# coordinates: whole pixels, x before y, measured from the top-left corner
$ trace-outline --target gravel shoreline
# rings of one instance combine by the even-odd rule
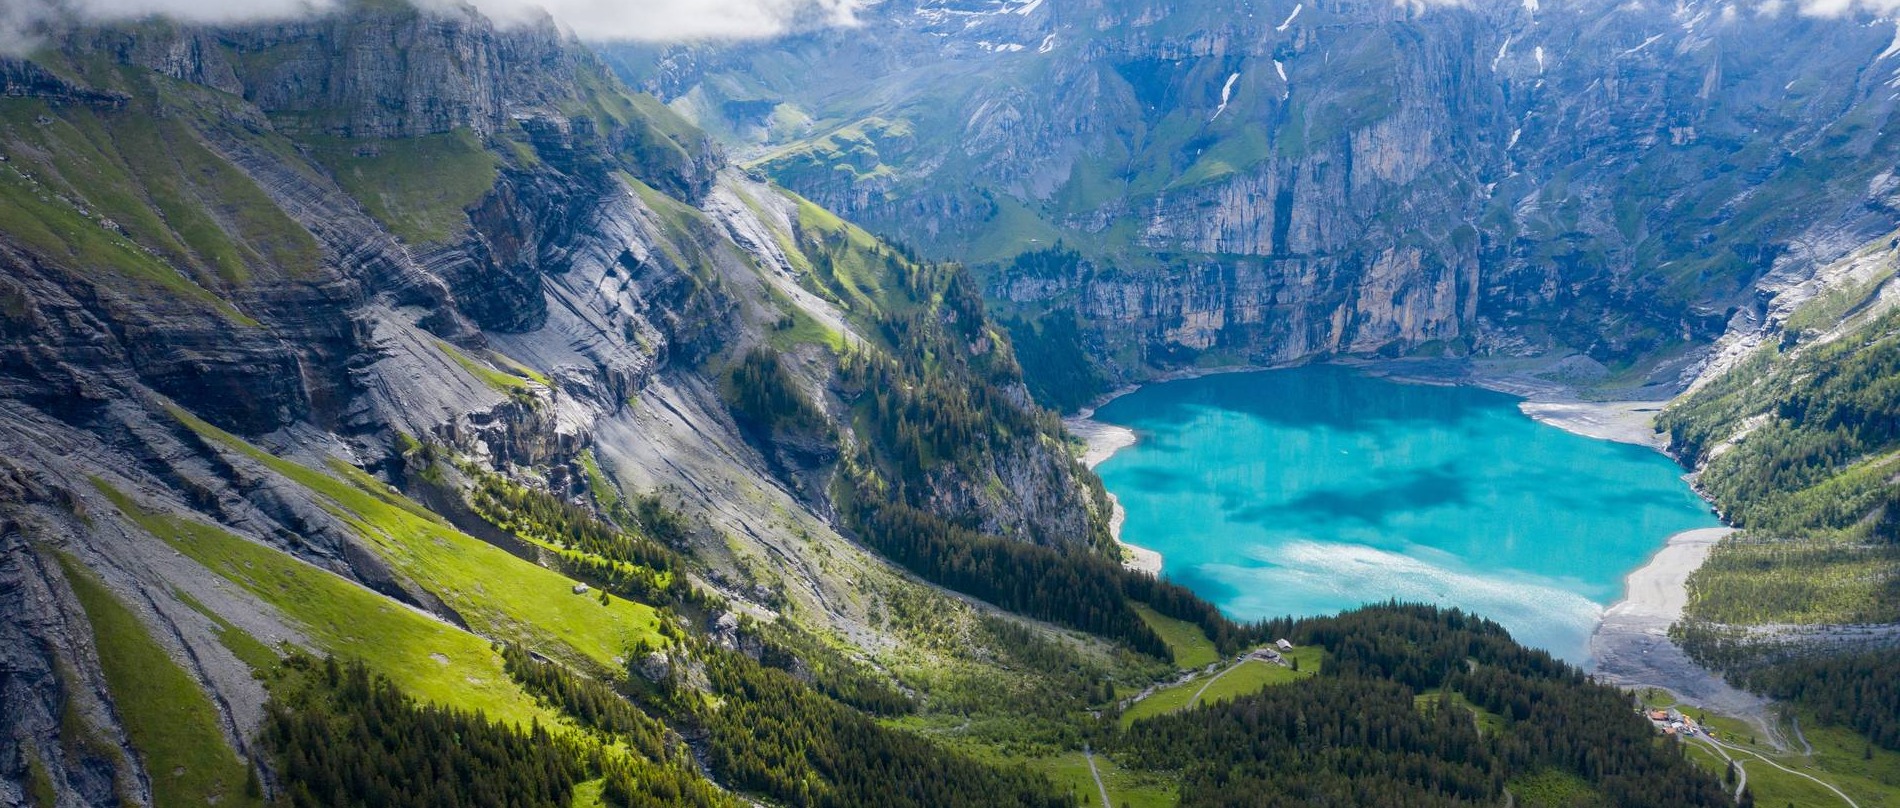
[[[1693,529],[1676,534],[1644,565],[1627,576],[1626,595],[1606,611],[1589,643],[1593,672],[1600,681],[1630,688],[1654,687],[1668,690],[1682,700],[1755,723],[1771,738],[1775,736],[1765,717],[1768,700],[1733,687],[1716,674],[1695,663],[1668,636],[1668,628],[1680,618],[1687,600],[1685,583],[1721,539],[1735,531],[1731,527]]]
[[[1064,419],[1064,423],[1069,432],[1084,441],[1087,446],[1080,460],[1087,468],[1093,469],[1118,451],[1134,444],[1137,438],[1133,431],[1121,426],[1092,420],[1094,409],[1090,408],[1081,411],[1078,415]],[[1122,531],[1126,513],[1116,496],[1111,491],[1108,495],[1112,510],[1110,522],[1111,535],[1121,547],[1124,567],[1158,577],[1162,571],[1163,559],[1159,552],[1122,541]],[[1131,387],[1118,392],[1104,401],[1136,389]]]

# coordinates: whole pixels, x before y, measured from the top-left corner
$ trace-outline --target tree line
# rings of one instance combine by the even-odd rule
[[[1747,673],[1743,681],[1752,688],[1778,699],[1791,701],[1811,711],[1817,720],[1825,724],[1849,727],[1885,749],[1900,751],[1900,654],[1890,650],[1790,660]]]
[[[284,800],[296,808],[372,805],[393,808],[518,808],[568,805],[575,785],[587,776],[586,752],[572,741],[553,735],[537,723],[524,732],[479,714],[432,704],[418,704],[383,676],[371,674],[362,663],[294,656],[283,663],[286,679],[273,689],[262,733],[285,783]]]
[[[1733,803],[1721,783],[1688,760],[1676,744],[1660,742],[1650,724],[1635,712],[1628,695],[1589,680],[1580,672],[1544,652],[1518,646],[1497,624],[1453,610],[1389,604],[1332,617],[1264,624],[1329,652],[1320,677],[1213,705],[1138,721],[1114,744],[1115,755],[1128,766],[1180,774],[1183,806],[1456,806],[1500,804],[1511,779],[1549,769],[1572,773],[1592,785],[1600,804],[1622,806],[1725,806]],[[1451,692],[1502,718],[1504,727],[1492,734],[1478,731],[1472,712],[1443,698],[1420,698]]]
[[[1046,779],[1016,767],[982,763],[949,750],[922,736],[883,726],[869,716],[811,689],[790,673],[763,665],[746,656],[702,641],[682,638],[669,676],[656,685],[657,698],[672,710],[676,721],[695,724],[705,733],[709,764],[722,781],[736,790],[761,795],[786,806],[829,808],[875,805],[893,808],[949,808],[1007,805],[1034,808],[1069,808],[1069,803]],[[688,677],[704,677],[704,694],[687,686]]]

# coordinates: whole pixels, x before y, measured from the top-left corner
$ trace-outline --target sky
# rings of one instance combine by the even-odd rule
[[[797,26],[855,24],[855,14],[863,0],[469,0],[486,15],[502,22],[535,18],[545,11],[586,39],[599,41],[622,40],[664,41],[769,37]],[[338,0],[0,0],[0,54],[21,52],[31,46],[36,24],[69,12],[89,21],[115,21],[158,15],[195,23],[230,23],[294,18],[322,13],[335,7]],[[418,0],[420,4],[457,4],[457,0]]]

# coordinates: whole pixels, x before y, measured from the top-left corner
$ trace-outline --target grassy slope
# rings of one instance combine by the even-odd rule
[[[180,517],[150,512],[116,490],[100,483],[101,491],[111,498],[125,516],[172,547],[274,607],[300,627],[325,653],[361,660],[420,699],[483,711],[492,718],[524,724],[536,718],[551,726],[555,718],[515,686],[487,641],[330,573],[210,525]]]
[[[520,376],[500,371],[478,361],[448,343],[437,340],[435,344],[442,353],[451,359],[468,374],[496,392],[506,396],[517,397],[530,394],[529,379],[525,374]]]
[[[0,171],[0,228],[33,250],[89,273],[110,273],[112,282],[202,305],[241,325],[258,325],[219,297],[216,286],[249,280],[250,268],[267,260],[252,249],[241,249],[219,226],[210,208],[235,207],[256,211],[261,194],[247,179],[234,178],[174,121],[155,123],[130,114],[108,114],[77,106],[57,110],[33,99],[0,99],[0,136],[15,147]],[[269,256],[293,269],[307,264],[315,249],[307,232],[262,213],[252,213],[256,228],[279,227],[290,246]]]
[[[493,187],[499,175],[499,161],[471,130],[459,129],[451,132],[414,138],[376,141],[369,152],[360,141],[328,137],[311,137],[312,154],[370,214],[403,239],[415,243],[445,242],[469,225],[464,211],[478,203]]]
[[[1159,614],[1145,604],[1135,604],[1134,608],[1140,616],[1168,645],[1175,664],[1184,669],[1196,669],[1218,661],[1221,655],[1199,626]]]
[[[1754,734],[1757,729],[1743,721],[1679,704],[1660,692],[1653,699],[1645,695],[1645,707],[1678,707],[1718,733],[1721,741],[1819,779],[1842,790],[1864,808],[1900,806],[1900,753],[1872,747],[1849,729],[1818,726],[1811,716],[1801,722],[1801,733],[1813,748],[1814,755],[1804,754],[1805,749],[1779,751]],[[1808,778],[1775,769],[1742,752],[1729,751],[1729,756],[1745,762],[1749,787],[1759,805],[1769,808],[1793,804],[1799,806],[1844,806],[1841,798]],[[1702,741],[1684,745],[1692,760],[1718,775],[1726,769],[1727,761]],[[1778,729],[1792,747],[1800,747],[1790,723],[1782,720]]]
[[[351,525],[384,559],[456,610],[475,631],[494,638],[521,641],[537,647],[550,640],[571,651],[569,662],[585,660],[605,669],[615,669],[626,648],[643,639],[659,647],[666,644],[658,634],[659,616],[650,606],[616,598],[604,606],[592,597],[571,594],[572,580],[459,532],[437,516],[353,467],[334,461],[328,474],[273,456],[180,410],[173,413],[201,436],[250,457],[329,500],[330,511]]]
[[[1121,768],[1109,756],[1098,754],[1093,759],[1114,808],[1170,808],[1179,802],[1178,788],[1172,783],[1150,775]],[[1061,789],[1074,795],[1081,806],[1100,806],[1100,793],[1090,772],[1087,758],[1079,751],[1031,761],[1031,766],[1049,777]]]
[[[1253,660],[1249,660],[1224,667],[1215,674],[1201,676],[1176,685],[1158,690],[1128,708],[1121,716],[1122,727],[1127,728],[1140,719],[1174,712],[1200,704],[1210,704],[1257,692],[1268,686],[1290,683],[1316,675],[1325,659],[1322,649],[1315,647],[1300,647],[1289,653],[1287,658],[1299,661],[1300,671]],[[1210,676],[1219,675],[1219,679],[1210,683]]]
[[[262,800],[245,794],[248,767],[225,740],[217,710],[197,684],[145,630],[139,619],[80,563],[62,554],[58,559],[92,626],[101,664],[122,721],[150,776],[156,806],[216,805],[261,806]]]

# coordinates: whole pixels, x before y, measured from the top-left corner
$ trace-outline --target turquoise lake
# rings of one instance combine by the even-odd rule
[[[1581,664],[1602,609],[1622,596],[1625,575],[1643,564],[1675,532],[1719,524],[1670,459],[1650,449],[1578,436],[1534,421],[1519,410],[1514,397],[1482,389],[1397,383],[1336,366],[1313,366],[1296,369],[1215,375],[1147,386],[1100,407],[1094,419],[1131,428],[1138,439],[1096,469],[1127,511],[1122,539],[1163,553],[1164,574],[1194,589],[1237,619],[1330,613],[1389,598],[1461,607],[1501,622],[1520,640]]]

